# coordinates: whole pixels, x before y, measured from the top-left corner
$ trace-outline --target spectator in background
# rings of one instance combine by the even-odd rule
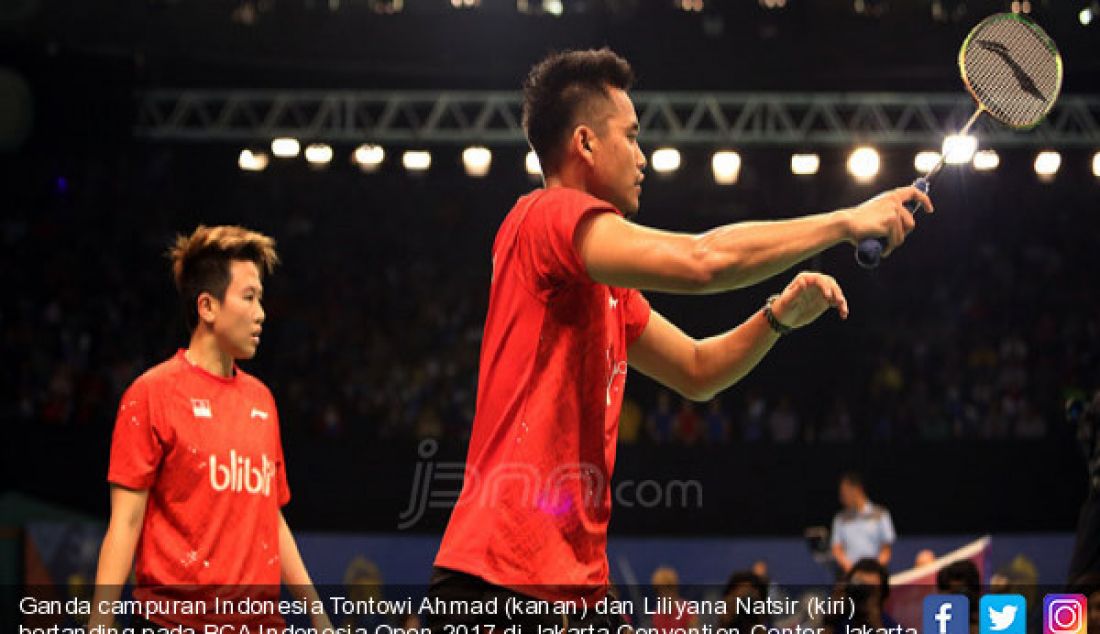
[[[852,613],[829,615],[824,620],[826,630],[832,634],[845,634],[857,628],[892,628],[898,625],[885,610],[885,604],[890,592],[888,572],[884,565],[874,558],[862,558],[853,564],[834,590],[834,596],[850,600],[852,606]]]
[[[657,445],[667,444],[671,440],[675,417],[671,410],[671,397],[668,391],[662,389],[657,392],[657,401],[655,410],[647,417],[647,430],[653,443]]]
[[[786,444],[798,441],[800,432],[800,420],[789,398],[783,397],[776,408],[767,419],[772,441],[777,444]]]
[[[768,626],[767,615],[755,613],[751,610],[738,610],[736,603],[737,599],[749,599],[754,602],[766,599],[768,595],[767,579],[751,571],[736,571],[730,577],[723,591],[723,598],[727,605],[726,614],[719,616],[718,626],[722,628],[737,628],[738,632],[746,633],[751,632],[753,627],[759,625]]]
[[[969,604],[969,629],[973,634],[979,631],[979,605],[981,594],[981,583],[980,574],[976,565],[971,560],[961,560],[949,564],[938,571],[936,578],[937,591],[942,594],[960,594],[967,597]]]
[[[695,445],[701,437],[701,422],[692,402],[687,399],[683,399],[680,410],[676,416],[674,426],[674,432],[677,443],[689,446]]]
[[[730,423],[729,419],[723,411],[720,398],[716,397],[707,404],[707,413],[704,418],[704,427],[707,440],[712,444],[728,444],[730,437]]]
[[[936,558],[934,552],[929,549],[922,549],[915,555],[913,567],[918,568],[929,565],[934,563]]]
[[[628,396],[624,396],[622,408],[620,413],[619,428],[619,442],[632,445],[637,443],[642,423],[642,411],[637,402]]]
[[[884,507],[873,504],[867,496],[861,476],[852,471],[841,476],[839,487],[839,499],[843,509],[834,517],[831,536],[832,552],[839,571],[843,574],[848,573],[854,562],[864,558],[872,558],[885,567],[889,564],[896,535],[889,511]]]
[[[652,626],[664,634],[670,634],[680,628],[694,627],[698,621],[697,616],[688,614],[677,615],[678,610],[677,606],[685,600],[680,596],[678,575],[674,568],[666,566],[661,566],[654,571],[651,577],[651,583],[658,599],[668,599],[672,609],[659,609],[657,614],[653,614]]]

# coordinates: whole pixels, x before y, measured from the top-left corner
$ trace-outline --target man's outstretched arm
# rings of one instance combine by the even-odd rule
[[[779,336],[766,320],[763,310],[759,310],[739,326],[720,335],[701,340],[691,338],[654,310],[643,333],[628,349],[629,364],[634,368],[692,400],[705,401],[737,382],[752,370],[769,351]],[[834,278],[819,273],[800,273],[784,290],[772,306],[773,314],[783,324],[792,328],[799,328],[812,322],[830,307],[835,307],[842,318],[848,316],[848,304]]]
[[[787,220],[730,224],[696,235],[657,230],[637,225],[611,213],[598,214],[585,218],[577,227],[574,242],[588,273],[594,280],[612,286],[681,293],[715,293],[748,286],[768,278],[830,247],[843,242],[857,243],[864,238],[886,236],[889,243],[884,255],[891,255],[915,226],[915,219],[904,207],[905,202],[918,199],[926,210],[931,210],[931,202],[925,194],[911,186],[886,192],[854,208]]]

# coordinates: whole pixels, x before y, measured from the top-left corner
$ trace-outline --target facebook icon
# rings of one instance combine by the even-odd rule
[[[930,595],[924,598],[923,609],[923,623],[922,634],[969,634],[969,603],[967,597],[962,595]]]

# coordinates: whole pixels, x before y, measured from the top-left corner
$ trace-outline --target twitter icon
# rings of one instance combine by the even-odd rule
[[[980,604],[980,634],[1026,634],[1027,615],[1026,610],[1026,602],[1023,596],[1015,594],[992,594],[981,597]]]

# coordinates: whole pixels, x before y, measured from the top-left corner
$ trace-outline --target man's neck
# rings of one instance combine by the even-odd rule
[[[211,333],[205,331],[201,325],[193,333],[188,349],[184,352],[186,359],[191,363],[216,376],[228,378],[233,375],[234,367],[234,360],[219,347],[215,338]]]

